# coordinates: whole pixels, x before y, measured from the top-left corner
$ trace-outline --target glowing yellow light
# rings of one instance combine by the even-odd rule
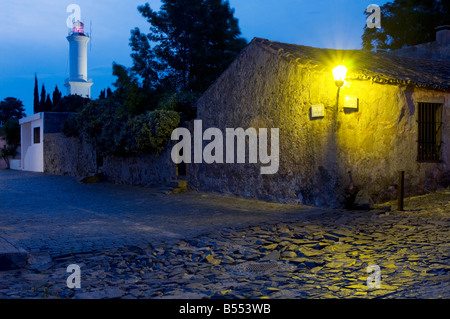
[[[338,65],[337,67],[332,70],[333,74],[334,80],[337,86],[340,88],[343,86],[346,78],[347,72],[348,71],[346,67],[343,65]]]

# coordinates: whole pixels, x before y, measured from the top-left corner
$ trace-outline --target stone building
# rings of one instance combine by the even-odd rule
[[[298,202],[309,205],[338,207],[342,206],[354,186],[378,202],[395,196],[399,170],[406,171],[406,195],[416,194],[435,189],[445,180],[450,168],[450,61],[403,57],[387,53],[376,53],[357,50],[342,50],[322,49],[276,42],[255,38],[198,101],[198,120],[202,120],[203,128],[218,128],[224,131],[228,128],[279,128],[279,146],[280,158],[278,174],[260,175],[260,164],[212,164],[200,163],[188,165],[188,183],[195,189],[284,202]],[[334,67],[343,63],[349,70],[343,88],[337,89],[332,72]]]

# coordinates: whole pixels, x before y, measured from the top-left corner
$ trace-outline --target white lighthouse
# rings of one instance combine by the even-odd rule
[[[92,80],[87,78],[87,44],[89,43],[90,39],[89,35],[84,31],[84,24],[77,20],[73,25],[72,30],[67,38],[70,45],[70,76],[66,81],[65,86],[67,89],[67,94],[78,95],[84,97],[91,98],[91,87],[93,84]]]

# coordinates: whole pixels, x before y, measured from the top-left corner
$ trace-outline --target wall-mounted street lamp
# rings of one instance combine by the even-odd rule
[[[339,105],[339,97],[341,88],[344,86],[346,77],[347,75],[347,68],[343,65],[339,65],[332,70],[335,83],[338,88],[337,92],[336,105],[336,114],[338,113]]]
[[[332,70],[334,79],[336,85],[339,89],[343,87],[344,85],[347,74],[347,68],[343,65],[339,65]]]

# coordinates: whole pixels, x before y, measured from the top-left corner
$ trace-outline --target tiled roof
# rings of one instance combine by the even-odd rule
[[[390,53],[377,53],[360,50],[346,50],[324,49],[298,45],[281,43],[259,38],[255,38],[252,42],[289,60],[301,64],[305,64],[316,68],[329,70],[338,64],[344,63],[349,68],[348,78],[356,80],[370,80],[377,83],[383,83],[409,85],[440,90],[450,91],[450,60],[434,60],[404,57],[400,57]]]

